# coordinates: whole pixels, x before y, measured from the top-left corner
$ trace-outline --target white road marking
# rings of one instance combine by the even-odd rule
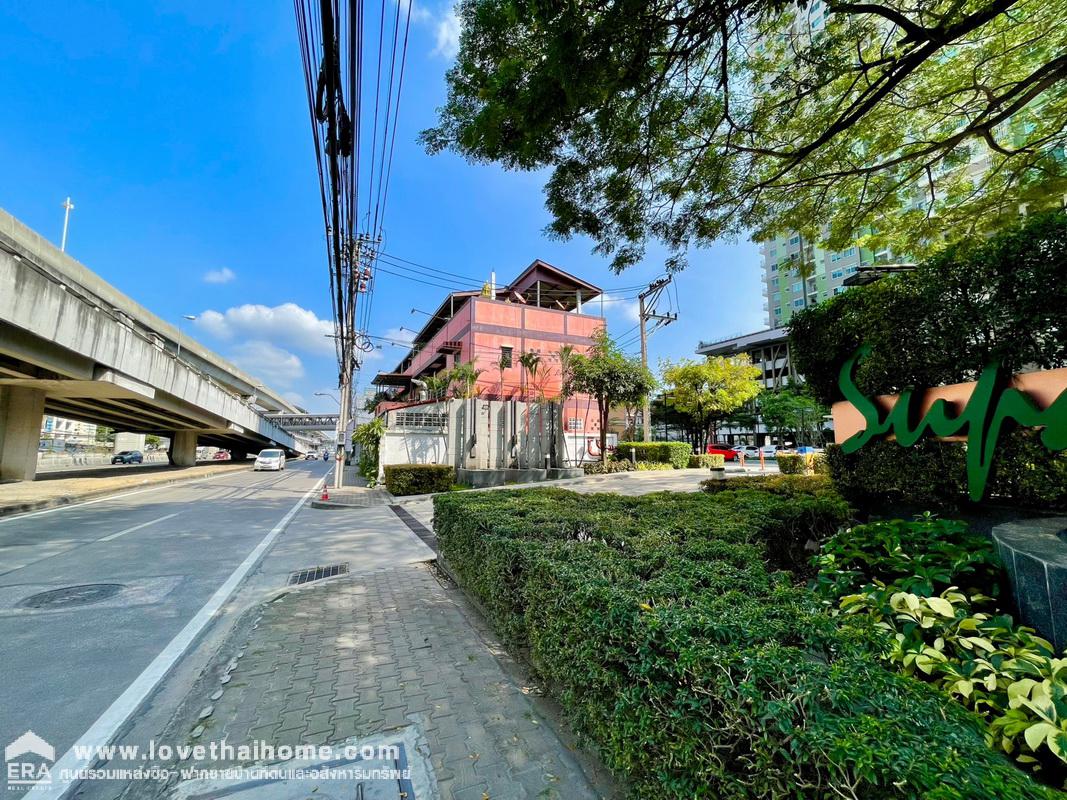
[[[72,775],[89,767],[95,759],[78,756],[77,752],[90,752],[107,745],[130,716],[151,693],[229,598],[242,580],[258,562],[311,496],[322,487],[325,476],[302,496],[251,552],[188,623],[164,648],[146,668],[77,741],[51,768],[53,779],[50,785],[37,784],[23,797],[35,800],[60,800],[72,789],[76,782],[73,778],[63,779],[63,774]]]
[[[0,524],[12,521],[30,518],[114,500],[163,489],[174,489],[189,486],[224,477],[245,474],[241,471],[236,470],[216,474],[200,478],[161,483],[157,485],[134,491],[104,496],[96,499],[51,508],[39,511],[0,517]],[[236,488],[251,488],[260,484],[254,483],[244,487],[233,487]]]
[[[147,522],[146,522],[101,538],[95,541],[102,542],[111,541],[129,533],[137,531],[152,525],[172,518],[178,516],[178,512],[172,514]]]

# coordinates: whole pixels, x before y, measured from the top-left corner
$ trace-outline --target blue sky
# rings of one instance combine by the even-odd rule
[[[67,251],[124,292],[169,321],[194,313],[198,322],[185,324],[194,336],[310,409],[329,409],[333,402],[313,395],[337,385],[332,345],[320,332],[329,329],[330,308],[323,242],[323,224],[291,2],[91,1],[5,3],[0,10],[0,206],[55,242],[60,239],[64,197],[74,200]],[[428,156],[415,139],[432,122],[445,94],[444,74],[454,52],[457,24],[449,0],[431,0],[415,6],[385,229],[389,254],[456,273],[508,280],[538,257],[605,287],[637,285],[659,274],[662,253],[653,247],[644,265],[614,276],[586,239],[556,242],[544,236],[543,174],[509,173],[493,165],[472,165],[451,154]],[[697,342],[758,329],[763,323],[757,250],[753,243],[725,243],[691,254],[691,267],[677,278],[680,319],[650,339],[650,359],[690,357]],[[370,333],[391,337],[425,320],[410,309],[434,309],[445,290],[380,273]],[[607,305],[610,330],[619,334],[634,326],[635,304],[619,302]],[[376,369],[392,367],[405,351],[388,345],[367,363],[361,383],[365,386]]]

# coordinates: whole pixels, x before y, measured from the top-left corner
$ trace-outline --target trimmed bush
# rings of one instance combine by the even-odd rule
[[[1037,799],[1053,796],[984,745],[982,722],[933,688],[884,669],[869,651],[873,630],[840,627],[819,597],[773,569],[785,538],[821,539],[842,523],[841,502],[798,493],[790,497],[745,489],[703,494],[645,496],[585,495],[550,489],[436,496],[434,524],[444,555],[465,588],[480,600],[492,623],[508,642],[528,649],[530,660],[579,732],[597,745],[606,764],[626,778],[632,797],[683,798],[835,798],[953,800]]]
[[[828,456],[825,452],[818,452],[811,455],[811,468],[814,475],[830,475],[830,468]]]
[[[635,465],[629,461],[621,461],[609,458],[606,462],[597,461],[583,464],[582,467],[586,475],[611,474],[622,472],[630,472],[636,469]]]
[[[618,444],[615,457],[620,460],[631,460],[631,453],[637,462],[647,462],[668,463],[678,470],[686,467],[692,454],[692,448],[690,444],[683,442],[623,442]]]
[[[455,472],[453,467],[444,465],[418,464],[401,464],[384,466],[385,487],[394,496],[434,493],[450,491],[455,481]]]
[[[725,457],[721,454],[694,454],[689,457],[688,466],[690,468],[719,469],[724,467],[725,463]]]
[[[780,474],[792,475],[807,474],[808,456],[797,454],[783,454],[779,453],[777,457],[777,463]]]
[[[672,471],[676,468],[672,464],[659,462],[646,462],[638,461],[636,464],[636,471]]]

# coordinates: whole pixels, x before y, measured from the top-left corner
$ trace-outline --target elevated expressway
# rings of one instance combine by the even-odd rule
[[[152,314],[5,212],[0,209],[0,480],[29,480],[34,478],[42,417],[46,413],[108,426],[118,431],[155,434],[171,438],[171,461],[181,466],[194,463],[197,444],[228,448],[237,459],[271,445],[296,454],[306,449],[308,437],[295,438],[271,414],[302,414],[301,410],[218,355],[183,335],[172,325]]]

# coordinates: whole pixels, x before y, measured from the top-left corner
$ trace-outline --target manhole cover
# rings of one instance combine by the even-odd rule
[[[36,594],[22,600],[17,605],[24,608],[39,609],[56,609],[87,605],[105,600],[115,596],[125,587],[120,584],[91,584],[60,588]]]

